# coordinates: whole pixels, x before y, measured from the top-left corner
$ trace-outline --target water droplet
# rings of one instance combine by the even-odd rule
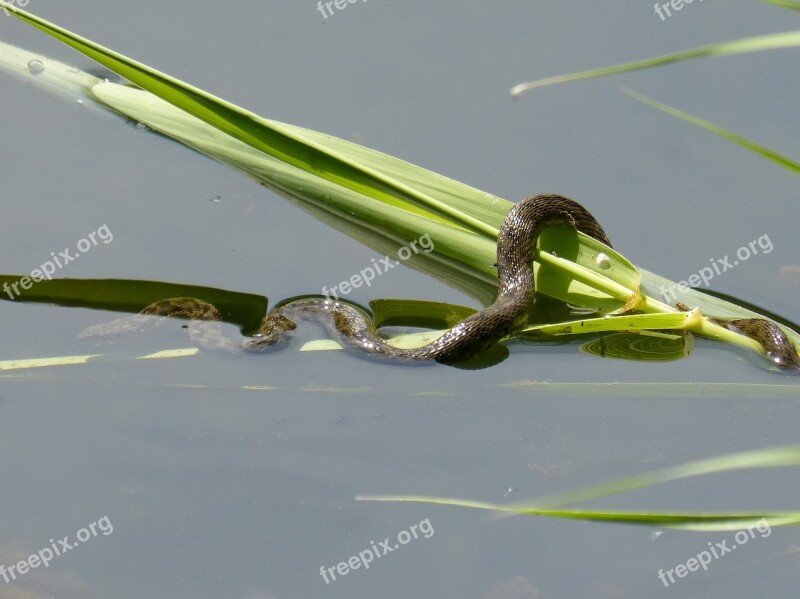
[[[603,270],[606,270],[610,268],[611,264],[609,256],[601,252],[597,255],[596,260],[597,267]]]
[[[109,70],[102,67],[91,67],[87,68],[82,71],[96,77],[106,82],[111,82],[118,83],[122,81],[121,77],[112,71]]]
[[[31,59],[27,64],[28,70],[31,74],[36,75],[42,73],[45,69],[44,63],[40,60],[36,59]]]

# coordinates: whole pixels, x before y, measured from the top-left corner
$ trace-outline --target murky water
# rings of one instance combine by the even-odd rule
[[[699,340],[688,360],[653,365],[578,354],[575,346],[515,346],[507,360],[492,369],[406,368],[366,362],[340,352],[302,352],[228,358],[207,354],[167,360],[134,361],[142,353],[189,346],[179,325],[98,349],[75,339],[82,328],[114,317],[111,312],[11,301],[0,304],[1,360],[108,352],[108,359],[89,364],[8,372],[0,390],[1,562],[7,569],[67,537],[72,549],[0,586],[0,596],[26,590],[33,597],[409,597],[656,597],[676,589],[682,597],[792,596],[796,586],[798,531],[779,527],[666,587],[657,576],[734,533],[686,533],[543,519],[490,519],[484,512],[418,504],[356,502],[358,494],[424,494],[498,502],[523,500],[695,459],[795,442],[799,426],[797,380],[765,372],[731,349]],[[540,90],[513,102],[507,91],[515,83],[744,36],[787,30],[795,13],[749,2],[694,2],[662,20],[650,4],[614,1],[546,6],[468,2],[404,3],[376,0],[318,7],[315,2],[214,4],[84,2],[78,7],[51,0],[35,0],[30,11],[270,118],[358,141],[511,200],[547,190],[577,198],[596,214],[619,250],[638,265],[677,281],[767,235],[772,246],[714,278],[710,286],[800,322],[796,218],[797,176],[705,132],[643,106],[619,91],[622,84],[798,157],[796,51],[788,50],[694,62],[633,74]],[[167,281],[268,296],[271,302],[345,282],[377,255],[238,173],[114,116],[98,116],[2,75],[0,273],[22,276],[68,249],[81,255],[56,269],[55,278]],[[796,509],[797,473],[783,470],[690,480],[596,503],[595,507],[647,510]],[[411,269],[395,268],[347,296],[358,303],[389,296],[475,304],[469,297]],[[0,14],[0,39],[89,69],[93,64],[23,24]],[[765,397],[763,383],[784,386]]]

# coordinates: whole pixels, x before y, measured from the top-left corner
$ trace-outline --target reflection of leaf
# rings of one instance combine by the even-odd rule
[[[357,496],[358,500],[414,502],[475,508],[513,514],[656,526],[689,530],[720,531],[756,527],[763,519],[769,527],[800,524],[800,511],[760,511],[729,513],[643,512],[576,509],[566,509],[561,506],[618,494],[667,482],[698,476],[743,469],[800,466],[800,446],[788,446],[776,448],[738,453],[702,460],[589,487],[572,492],[546,497],[537,501],[504,505],[457,499],[417,496]]]
[[[400,299],[382,299],[370,301],[370,305],[374,318],[376,328],[387,326],[415,326],[436,329],[453,327],[467,317],[476,312],[474,308],[453,305],[440,302]]]
[[[387,155],[317,132],[265,119],[3,2],[15,16],[60,40],[144,88],[147,92],[109,82],[90,84],[84,76],[81,80],[83,93],[121,114],[129,116],[214,158],[239,169],[321,213],[326,212],[341,230],[368,237],[371,244],[394,242],[400,248],[427,234],[436,248],[428,254],[416,256],[421,263],[435,264],[426,270],[488,303],[496,279],[495,260],[497,231],[511,203]],[[544,231],[536,261],[538,291],[575,305],[612,314],[632,310],[647,313],[675,313],[675,309],[643,293],[650,273],[634,267],[624,257],[589,238],[562,227]],[[700,318],[691,331],[761,352],[758,343]],[[759,43],[786,46],[800,42],[786,33],[782,39],[767,36]],[[48,78],[51,63],[57,72],[60,65],[50,60],[36,78]],[[745,39],[736,46],[740,52],[747,44]],[[58,76],[68,79],[63,69]],[[24,74],[19,64],[16,73]],[[685,301],[691,306],[703,304]]]
[[[256,329],[267,309],[267,297],[206,287],[149,281],[104,279],[58,279],[49,281],[44,280],[34,284],[31,288],[12,300],[5,294],[0,294],[0,299],[22,303],[31,302],[125,312],[136,313],[152,302],[173,297],[193,297],[212,303],[219,309],[226,321],[236,324],[246,330]],[[5,283],[12,284],[20,280],[19,276],[0,275],[0,288]]]
[[[710,383],[685,382],[633,383],[620,382],[598,383],[555,383],[546,381],[525,380],[512,383],[501,383],[499,387],[513,389],[515,398],[522,392],[528,392],[532,398],[544,396],[557,397],[565,401],[576,398],[592,398],[605,397],[641,399],[646,398],[733,398],[738,397],[745,398],[776,399],[782,398],[796,400],[798,396],[797,386],[793,384],[780,385],[772,384]]]
[[[637,333],[619,333],[603,336],[585,343],[581,348],[584,352],[606,358],[626,359],[640,361],[669,361],[687,358],[691,355],[693,347],[692,335],[670,334],[652,331],[642,331]]]
[[[547,78],[520,84],[511,89],[511,93],[515,98],[530,90],[550,85],[638,70],[701,57],[712,57],[800,46],[800,30],[782,33],[770,34],[714,44],[660,56],[618,65]]]

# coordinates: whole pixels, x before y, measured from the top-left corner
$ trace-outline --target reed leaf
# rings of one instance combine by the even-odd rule
[[[796,0],[761,0],[767,3],[780,7],[785,8],[796,10],[800,10],[800,2]]]
[[[517,98],[529,91],[551,85],[639,70],[702,57],[717,57],[800,46],[800,31],[792,31],[758,36],[713,44],[660,56],[617,65],[546,78],[516,85],[511,90],[512,97]]]
[[[427,233],[435,243],[435,251],[420,257],[423,269],[489,304],[496,281],[495,261],[497,229],[512,203],[382,153],[314,131],[265,119],[69,32],[16,7],[0,2],[18,17],[80,51],[152,93],[116,83],[76,79],[76,89],[97,102],[241,170],[298,202],[317,216],[370,245],[394,243],[396,248]],[[615,251],[571,229],[555,227],[543,233],[535,262],[538,292],[609,315],[631,310],[652,314],[676,314],[676,309],[648,296],[649,281],[672,283],[636,267]],[[688,330],[761,352],[757,342],[702,319]],[[755,317],[759,314],[690,290],[680,298],[689,306],[719,306],[741,318]],[[0,52],[0,64],[20,76],[25,76],[20,53]],[[28,77],[42,81],[52,72],[65,76],[58,63],[48,59],[44,70]],[[787,331],[796,343],[800,335]]]
[[[655,526],[688,530],[736,530],[765,518],[771,526],[795,525],[800,523],[800,511],[762,511],[727,513],[675,512],[638,512],[578,509],[563,509],[561,506],[619,494],[663,483],[699,476],[744,469],[789,467],[800,465],[800,444],[731,454],[702,460],[588,487],[571,492],[545,497],[538,500],[505,505],[457,499],[420,496],[383,495],[358,495],[356,500],[425,503],[489,510],[510,515],[527,515]]]
[[[800,175],[800,162],[788,157],[726,129],[718,126],[710,122],[667,105],[629,88],[623,87],[623,91],[630,96],[665,113],[701,127],[748,150],[789,170]]]

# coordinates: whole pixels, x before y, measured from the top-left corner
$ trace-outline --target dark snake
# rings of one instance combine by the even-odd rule
[[[205,349],[235,351],[268,351],[286,344],[298,320],[308,320],[321,324],[346,347],[356,350],[369,357],[405,362],[436,361],[447,363],[462,361],[476,356],[511,334],[525,322],[535,294],[532,262],[538,237],[543,229],[551,225],[565,224],[610,247],[611,243],[602,227],[589,211],[575,201],[559,195],[542,194],[521,200],[508,212],[500,229],[497,244],[497,263],[499,290],[495,303],[468,317],[431,343],[412,349],[396,348],[380,338],[369,316],[358,308],[337,300],[312,298],[297,300],[274,309],[264,317],[256,333],[251,337],[232,339],[225,334],[221,326],[222,317],[216,306],[195,298],[170,298],[150,304],[137,315],[90,327],[80,337],[101,336],[143,330],[143,316],[190,318],[187,328],[193,342]],[[757,340],[773,363],[783,369],[800,369],[800,359],[792,343],[780,328],[765,319],[739,319],[735,320],[715,320],[718,324]]]

